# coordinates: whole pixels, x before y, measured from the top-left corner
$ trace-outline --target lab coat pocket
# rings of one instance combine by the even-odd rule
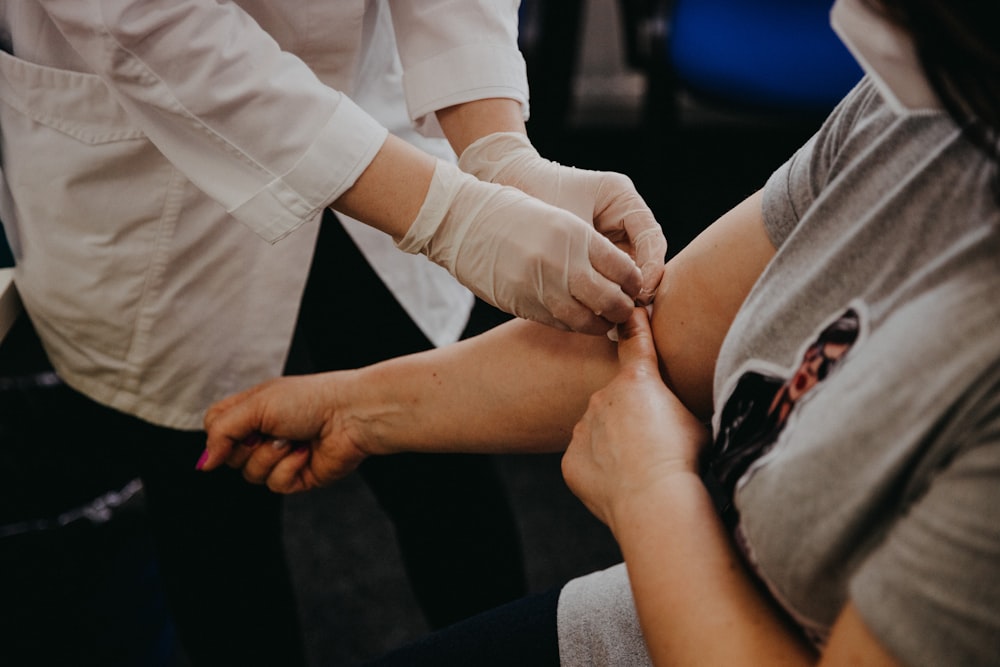
[[[0,216],[16,241],[18,285],[29,311],[44,317],[47,325],[64,327],[74,335],[71,345],[100,350],[121,360],[130,342],[130,323],[135,321],[148,285],[156,283],[150,273],[163,264],[164,244],[173,235],[172,202],[185,181],[129,118],[97,75],[41,66],[0,51],[0,130],[2,134],[2,172],[4,188]]]

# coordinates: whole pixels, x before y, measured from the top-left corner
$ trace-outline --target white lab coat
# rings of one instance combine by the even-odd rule
[[[3,140],[0,214],[15,254],[17,287],[57,371],[69,385],[103,403],[167,427],[199,429],[204,409],[217,398],[281,373],[323,208],[351,186],[384,142],[387,126],[438,155],[447,154],[432,111],[474,98],[505,97],[520,100],[527,114],[527,83],[516,41],[517,0],[295,0],[272,2],[265,0],[1,0],[0,119]],[[382,278],[432,341],[440,345],[457,339],[471,307],[471,296],[436,266],[393,249],[389,237],[348,220],[348,228]],[[359,313],[344,313],[344,335],[382,335],[365,330]]]

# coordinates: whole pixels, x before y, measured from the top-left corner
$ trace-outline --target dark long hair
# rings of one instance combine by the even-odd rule
[[[1000,3],[993,0],[866,0],[872,9],[906,30],[912,37],[925,74],[945,109],[973,142],[985,151],[995,162],[1000,162]]]

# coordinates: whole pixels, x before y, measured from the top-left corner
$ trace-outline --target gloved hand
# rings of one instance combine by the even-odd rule
[[[660,226],[628,177],[619,173],[584,170],[562,165],[541,157],[525,135],[517,132],[503,132],[487,135],[474,142],[463,151],[459,161],[460,168],[482,180],[515,187],[550,204],[572,212],[595,227],[598,231],[632,256],[642,273],[642,288],[637,298],[639,305],[648,305],[663,274],[667,243]]]
[[[484,300],[512,314],[560,328],[600,335],[629,317],[641,287],[642,275],[629,256],[575,215],[534,198],[520,190],[481,181],[451,164],[438,160],[428,193],[416,220],[396,246],[409,253],[421,252],[443,267]]]

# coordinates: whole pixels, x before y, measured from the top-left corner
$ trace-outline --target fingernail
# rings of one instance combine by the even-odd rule
[[[195,468],[196,470],[201,471],[207,460],[209,456],[209,452],[206,448],[203,452],[197,462]]]
[[[290,442],[289,440],[282,438],[278,438],[280,439],[275,439],[272,443],[272,447],[276,450],[280,450],[285,448],[289,446]]]

